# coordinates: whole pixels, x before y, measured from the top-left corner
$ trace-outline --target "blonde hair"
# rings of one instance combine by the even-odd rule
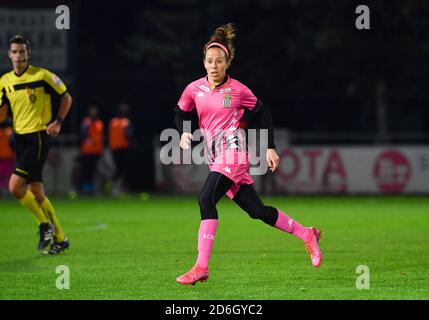
[[[217,45],[212,43],[218,43],[225,47],[229,51],[225,53],[227,57],[227,61],[230,65],[235,55],[235,49],[233,45],[233,41],[236,35],[236,31],[235,27],[232,23],[228,23],[217,28],[214,32],[209,41],[205,44],[204,49],[204,57],[209,46],[211,45],[215,46]]]

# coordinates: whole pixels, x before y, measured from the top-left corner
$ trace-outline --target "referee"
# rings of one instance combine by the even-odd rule
[[[43,251],[50,243],[49,254],[55,255],[70,247],[70,243],[63,231],[56,216],[55,209],[45,194],[42,179],[42,170],[48,154],[50,136],[57,137],[61,129],[62,124],[71,107],[72,99],[64,83],[56,75],[45,69],[29,65],[30,48],[29,41],[20,34],[10,38],[8,54],[13,66],[13,70],[3,75],[0,79],[0,123],[6,119],[8,107],[10,108],[13,116],[13,126],[16,143],[16,167],[9,180],[9,191],[35,218],[39,226],[40,237],[38,249]],[[50,123],[52,116],[51,94],[61,95],[60,107],[56,119]]]

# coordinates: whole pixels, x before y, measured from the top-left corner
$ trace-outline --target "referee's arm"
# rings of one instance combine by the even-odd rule
[[[7,116],[7,110],[8,112],[7,104],[2,104],[4,105],[0,105],[0,123],[4,122],[6,120]]]
[[[72,98],[70,94],[67,92],[61,96],[61,98],[59,110],[56,119],[52,123],[48,125],[46,130],[48,134],[54,136],[54,137],[58,136],[59,133],[61,129],[62,123],[66,117],[71,107],[72,102]]]
[[[0,91],[0,123],[4,122],[6,120],[7,116],[8,106],[8,102],[9,102],[5,94],[5,90],[3,87]],[[2,83],[0,81],[0,87],[2,87]]]
[[[60,119],[60,121],[65,119],[71,107],[72,102],[72,98],[70,94],[67,91],[61,98],[59,110],[57,116],[57,120]]]

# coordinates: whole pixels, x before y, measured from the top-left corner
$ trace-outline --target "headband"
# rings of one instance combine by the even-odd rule
[[[229,58],[229,51],[226,46],[225,46],[218,42],[214,42],[210,43],[206,48],[205,51],[206,51],[210,48],[214,46],[217,46],[224,50],[226,54],[227,58]]]

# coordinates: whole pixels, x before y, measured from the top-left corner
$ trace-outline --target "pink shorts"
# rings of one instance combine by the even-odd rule
[[[226,176],[234,182],[233,186],[226,193],[229,198],[232,199],[240,189],[240,185],[245,184],[253,184],[254,181],[248,172],[250,165],[247,152],[238,152],[234,150],[229,150],[216,157],[214,163],[209,166],[210,171],[218,172]]]

